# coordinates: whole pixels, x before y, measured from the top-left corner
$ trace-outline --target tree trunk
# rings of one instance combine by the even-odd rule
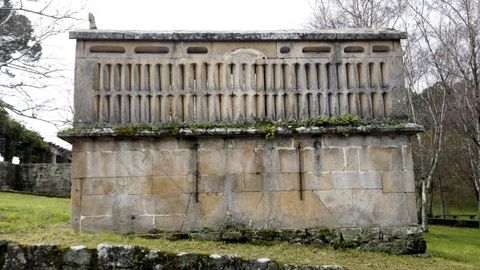
[[[422,196],[421,183],[420,185],[416,185],[416,195],[417,193],[416,200],[416,209],[417,219],[417,223],[420,224],[422,223]],[[421,182],[423,180],[420,180],[420,184]]]
[[[427,200],[426,204],[427,212],[427,217],[432,217],[433,215],[433,188],[431,187],[429,188],[427,188]]]
[[[422,179],[422,188],[421,192],[422,208],[421,212],[422,214],[421,218],[422,218],[421,222],[423,231],[428,232],[427,212],[427,193],[426,180],[424,179]]]
[[[439,178],[439,185],[440,203],[440,215],[442,215],[442,218],[445,218],[446,212],[446,207],[444,195],[443,190],[442,182],[442,178],[440,176]]]

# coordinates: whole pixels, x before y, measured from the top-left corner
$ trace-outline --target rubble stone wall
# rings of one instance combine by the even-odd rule
[[[9,163],[3,163],[0,167],[0,189],[7,190],[25,192],[35,194],[66,197],[70,196],[71,168],[71,163],[56,163],[58,164],[45,163],[27,164],[13,165]]]

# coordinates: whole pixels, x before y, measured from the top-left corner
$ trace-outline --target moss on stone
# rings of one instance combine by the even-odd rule
[[[122,137],[143,136],[156,136],[163,135],[167,136],[192,135],[198,134],[205,135],[210,133],[215,134],[218,130],[222,130],[226,133],[236,133],[263,134],[266,139],[273,139],[282,130],[293,134],[297,133],[301,133],[301,129],[316,128],[330,128],[343,135],[348,136],[352,133],[356,127],[387,127],[387,126],[400,128],[405,127],[405,123],[396,119],[361,119],[357,116],[347,114],[328,118],[323,116],[314,119],[302,120],[292,120],[274,121],[267,119],[255,119],[254,121],[244,122],[171,122],[152,125],[104,125],[86,126],[68,129],[59,133],[59,137],[92,136],[100,136],[105,135]]]

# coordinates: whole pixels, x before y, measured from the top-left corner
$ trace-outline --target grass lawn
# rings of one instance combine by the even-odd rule
[[[477,204],[474,202],[470,202],[472,203],[468,203],[461,205],[455,205],[447,204],[446,209],[446,214],[449,215],[468,215],[473,214],[478,215]],[[438,204],[434,204],[432,209],[434,215],[439,215],[441,214],[440,209],[440,205]],[[459,217],[459,219],[471,219],[468,217]]]
[[[172,252],[179,252],[233,254],[248,258],[259,258],[266,257],[282,263],[299,264],[337,264],[349,269],[382,269],[406,269],[410,270],[419,269],[480,269],[480,229],[466,229],[431,226],[431,232],[425,235],[428,245],[428,255],[408,256],[402,256],[363,252],[356,250],[334,250],[326,248],[311,247],[285,243],[263,246],[248,244],[227,244],[219,242],[188,240],[176,241],[160,240],[154,240],[111,234],[83,234],[75,233],[69,226],[69,199],[55,198],[0,192],[0,239],[14,241],[25,244],[44,243],[51,243],[65,246],[82,245],[93,247],[100,243],[140,245]]]

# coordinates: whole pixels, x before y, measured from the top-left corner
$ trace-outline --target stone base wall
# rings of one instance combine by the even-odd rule
[[[9,163],[3,163],[0,166],[0,189],[18,191],[37,194],[56,196],[62,196],[66,197],[70,196],[71,168],[71,163],[59,163],[55,164],[45,163],[27,164],[13,165]]]
[[[162,231],[192,231],[204,228],[219,229],[231,226],[240,226],[251,230],[329,228],[378,228],[408,226],[416,224],[415,198],[411,149],[408,135],[398,134],[378,135],[338,135],[310,136],[306,135],[280,136],[270,140],[259,137],[201,137],[190,139],[170,137],[158,138],[78,138],[73,141],[72,196],[72,227],[83,232],[96,232],[111,231],[123,233],[144,233],[154,229]]]
[[[46,244],[27,246],[4,242],[0,241],[0,269],[7,269],[25,270],[36,269],[150,269],[179,270],[179,269],[218,270],[256,269],[263,270],[343,270],[341,266],[331,265],[301,266],[296,265],[280,264],[267,258],[251,259],[246,259],[233,255],[223,255],[215,254],[207,255],[201,254],[181,253],[177,254],[147,249],[143,247],[122,245],[113,246],[105,244],[98,245],[96,249],[82,246],[62,247]]]

